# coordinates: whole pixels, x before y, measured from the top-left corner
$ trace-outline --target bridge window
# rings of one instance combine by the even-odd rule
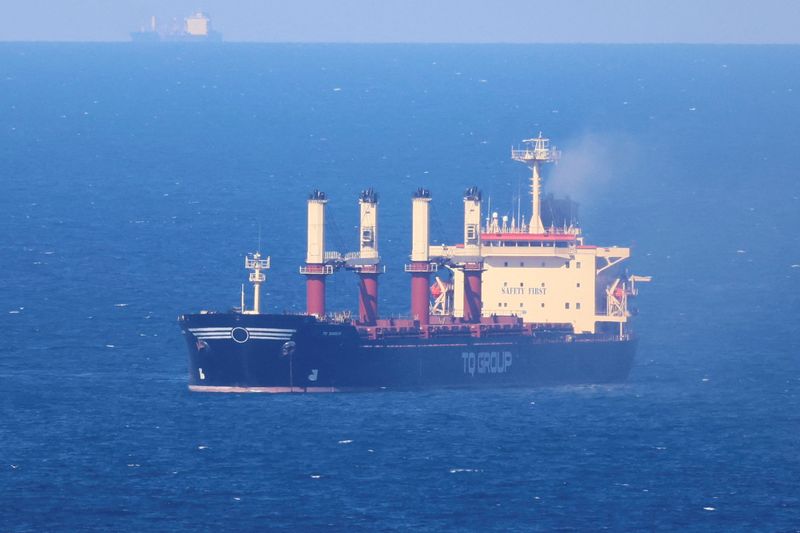
[[[582,303],[578,302],[576,304],[576,309],[579,310],[581,309],[581,304]]]
[[[545,303],[541,303],[541,308],[544,308],[545,307]]]
[[[576,262],[576,268],[581,268],[581,262]]]
[[[570,304],[571,303],[567,302],[565,304],[565,309],[570,309]]]
[[[579,281],[576,285],[577,288],[580,288],[581,287],[581,283]]]
[[[506,262],[508,261],[504,262],[504,267],[508,267],[508,262]]]

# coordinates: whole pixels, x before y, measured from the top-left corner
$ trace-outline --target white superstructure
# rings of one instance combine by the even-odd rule
[[[194,37],[208,37],[211,31],[209,18],[204,12],[197,12],[185,19],[185,33]]]
[[[569,200],[551,201],[546,222],[542,208],[540,163],[557,161],[559,154],[540,133],[538,138],[526,140],[522,149],[512,149],[512,158],[531,167],[532,216],[529,224],[513,222],[509,224],[507,217],[499,218],[495,212],[486,219],[486,225],[481,228],[480,195],[473,189],[468,190],[465,197],[464,244],[456,246],[430,246],[430,255],[451,266],[454,271],[453,287],[454,317],[465,316],[465,290],[471,290],[465,282],[469,269],[480,268],[481,317],[502,316],[518,316],[526,323],[547,324],[572,324],[575,333],[594,333],[611,329],[603,324],[619,325],[613,329],[621,334],[630,314],[626,300],[636,292],[635,282],[649,281],[648,277],[626,275],[620,264],[630,257],[630,249],[625,247],[600,247],[586,244],[577,225],[569,212],[574,204]]]

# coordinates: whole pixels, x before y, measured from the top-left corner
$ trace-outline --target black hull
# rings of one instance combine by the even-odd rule
[[[478,338],[465,334],[447,335],[428,339],[406,334],[374,339],[362,339],[354,326],[318,322],[312,317],[288,315],[244,315],[232,313],[187,315],[179,319],[189,348],[189,388],[196,391],[219,392],[332,392],[354,390],[402,389],[459,387],[521,387],[575,384],[596,384],[625,382],[632,367],[636,345],[635,340],[593,336],[574,336],[559,332],[542,332],[535,335],[499,334]]]

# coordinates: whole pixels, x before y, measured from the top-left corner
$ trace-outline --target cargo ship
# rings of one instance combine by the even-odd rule
[[[410,315],[406,318],[381,318],[378,311],[379,276],[385,271],[378,250],[378,195],[372,188],[361,192],[358,199],[360,212],[359,251],[343,254],[325,249],[325,212],[328,199],[324,192],[313,190],[307,201],[307,246],[305,262],[298,270],[306,281],[306,312],[302,314],[262,314],[261,289],[272,261],[258,252],[246,255],[244,263],[254,290],[249,307],[242,287],[240,306],[229,312],[203,311],[178,317],[189,353],[189,390],[203,392],[248,392],[287,393],[459,387],[523,387],[574,384],[624,383],[632,367],[637,343],[629,325],[631,300],[648,277],[629,275],[622,265],[631,256],[629,247],[587,245],[580,231],[577,202],[542,195],[542,165],[556,161],[561,155],[541,134],[511,149],[511,158],[531,168],[531,215],[490,213],[483,219],[481,190],[470,186],[463,195],[463,243],[431,246],[429,228],[431,193],[420,187],[411,197],[411,254],[404,268],[410,278]],[[348,269],[358,277],[358,315],[326,312],[326,278]]]
[[[218,42],[222,40],[222,34],[212,29],[211,20],[207,13],[197,12],[184,19],[180,26],[175,18],[167,28],[159,27],[156,16],[152,16],[147,27],[143,27],[138,31],[129,33],[133,42]]]

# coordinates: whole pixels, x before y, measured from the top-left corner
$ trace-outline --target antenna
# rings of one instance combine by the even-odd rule
[[[258,242],[257,251],[260,252],[261,248],[261,223],[259,220],[258,225]]]
[[[487,231],[489,231],[489,227],[492,210],[491,212],[491,196],[489,195],[488,199],[488,203],[486,219],[486,225]]]
[[[517,208],[517,216],[516,218],[518,226],[522,226],[521,213],[521,181],[518,179]]]

